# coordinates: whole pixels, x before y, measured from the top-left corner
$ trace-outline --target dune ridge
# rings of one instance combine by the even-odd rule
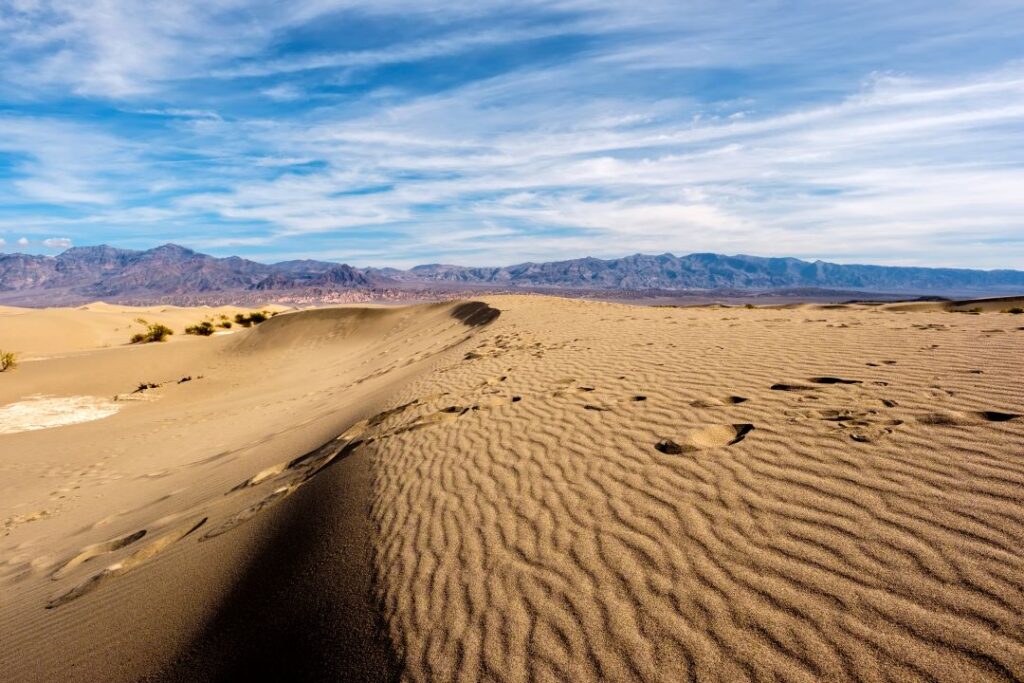
[[[146,377],[162,381],[108,418],[63,427],[0,435],[0,590],[0,668],[13,680],[234,680],[261,675],[300,680],[511,681],[1024,680],[1024,467],[1019,458],[1024,438],[1024,321],[996,311],[964,316],[935,306],[813,305],[777,308],[649,308],[531,296],[504,296],[480,302],[387,309],[329,309],[283,314],[253,329],[225,337],[49,355],[0,380],[0,407],[33,394],[111,396]]]

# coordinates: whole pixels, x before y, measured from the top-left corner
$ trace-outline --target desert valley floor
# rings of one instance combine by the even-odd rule
[[[938,303],[832,306],[656,308],[531,296],[500,296],[482,302],[287,311],[254,328],[203,338],[182,336],[182,326],[235,309],[129,308],[98,304],[75,309],[0,309],[0,349],[19,352],[20,366],[0,375],[0,678],[7,681],[377,680],[436,681],[992,681],[1024,678],[1024,318],[991,305],[969,314]],[[177,332],[168,343],[127,345],[139,317],[169,325]]]

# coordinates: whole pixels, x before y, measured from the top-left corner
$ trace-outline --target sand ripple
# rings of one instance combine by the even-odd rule
[[[820,311],[657,310],[587,303],[502,301],[503,314],[457,365],[410,388],[401,401],[443,392],[444,400],[421,402],[381,424],[375,448],[377,568],[391,634],[410,681],[665,681],[1024,680],[1024,427],[1020,378],[1024,376],[1024,337],[982,336],[979,322],[956,319],[948,332],[910,327],[901,315],[866,310]],[[441,412],[445,405],[484,406],[492,408]]]

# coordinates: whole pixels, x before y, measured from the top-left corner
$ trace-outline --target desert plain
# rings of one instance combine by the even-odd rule
[[[398,680],[413,681],[1000,681],[1024,679],[1024,316],[1002,312],[1018,303],[647,307],[539,296],[494,296],[474,302],[286,310],[261,324],[200,338],[181,334],[185,325],[244,309],[134,308],[97,304],[71,309],[0,309],[0,350],[17,352],[19,365],[0,375],[0,674],[5,681]],[[141,317],[176,331],[166,343],[127,344]]]

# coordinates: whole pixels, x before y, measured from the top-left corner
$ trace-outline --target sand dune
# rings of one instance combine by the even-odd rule
[[[104,347],[117,347],[125,344],[133,334],[144,329],[137,319],[163,323],[173,329],[176,335],[170,339],[179,343],[184,336],[184,328],[206,319],[217,320],[223,314],[233,319],[236,313],[249,313],[252,309],[233,306],[211,307],[178,307],[170,306],[130,307],[97,302],[75,308],[31,309],[0,307],[0,341],[4,350],[19,352],[23,360],[81,351]],[[283,312],[291,309],[278,305],[269,305],[259,308],[273,312]]]
[[[935,306],[807,306],[788,308],[649,308],[524,296],[394,309],[328,309],[290,313],[232,336],[99,350],[107,332],[84,332],[71,356],[43,358],[0,377],[0,409],[32,395],[126,397],[141,383],[155,383],[107,417],[79,424],[0,435],[0,642],[0,668],[10,680],[234,680],[259,674],[298,680],[701,680],[1024,680],[1024,318],[997,311],[962,316]],[[107,312],[66,310],[57,312],[0,312],[0,325],[18,319],[23,340],[39,325]]]
[[[135,680],[177,661],[201,661],[210,639],[201,637],[203,629],[239,608],[230,596],[270,563],[326,561],[344,552],[363,570],[346,577],[337,561],[316,572],[326,587],[304,590],[316,600],[289,599],[286,603],[303,605],[294,618],[309,627],[320,617],[335,625],[322,631],[353,630],[351,603],[362,601],[365,635],[351,646],[364,654],[374,638],[385,667],[390,656],[370,605],[368,492],[350,486],[367,464],[333,466],[352,453],[336,438],[349,426],[388,403],[393,387],[432,367],[448,348],[464,342],[476,329],[453,316],[454,305],[399,309],[336,309],[284,314],[236,335],[81,352],[27,363],[0,378],[0,406],[23,403],[29,395],[119,397],[122,407],[109,417],[67,426],[0,435],[0,519],[0,580],[4,585],[0,617],[0,669],[8,680]],[[280,650],[283,634],[248,658],[243,653],[258,640],[249,632],[224,645],[228,626],[219,629],[216,664],[226,678]],[[309,528],[338,515],[339,491],[354,492],[354,518],[342,521],[362,530],[351,535],[327,533],[314,548]],[[309,656],[312,678],[343,675],[359,662],[340,651],[334,659]],[[300,563],[275,578],[282,587],[300,580],[309,567]],[[284,532],[297,508],[317,509],[288,534]],[[32,312],[20,317],[42,316],[46,325],[53,312]],[[133,394],[140,384],[155,386]],[[64,311],[72,319],[85,313]]]

